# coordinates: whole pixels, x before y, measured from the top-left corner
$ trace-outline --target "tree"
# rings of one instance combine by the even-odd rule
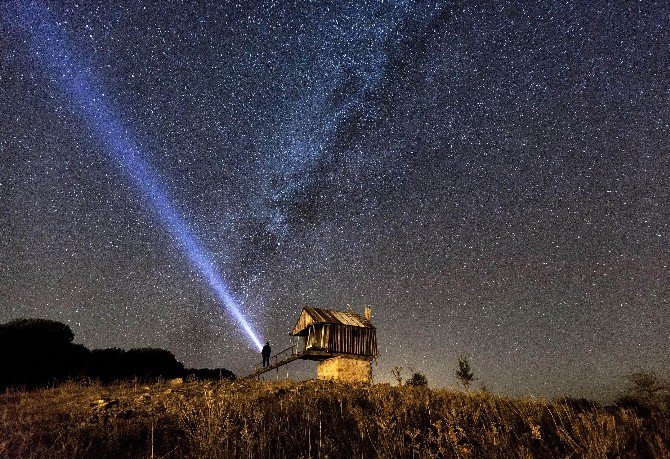
[[[171,352],[163,349],[149,348],[137,348],[126,351],[118,348],[110,348],[106,349],[97,349],[92,352],[91,364],[89,366],[89,375],[104,382],[134,378],[147,379],[180,377],[184,375],[184,368]]]
[[[131,377],[154,379],[159,377],[168,378],[173,378],[184,375],[184,366],[175,357],[172,353],[164,349],[154,348],[134,348],[125,352],[123,362],[130,373]]]
[[[132,376],[129,372],[125,370],[124,360],[125,350],[118,348],[107,348],[105,349],[94,349],[91,353],[91,361],[88,370],[88,376],[106,382],[110,382],[127,378]]]
[[[398,386],[402,386],[402,372],[403,368],[399,366],[395,366],[392,370],[393,375],[396,380],[398,384]]]
[[[69,378],[90,377],[105,383],[115,381],[134,378],[145,380],[181,377],[189,375],[199,379],[221,378],[234,379],[235,374],[223,368],[211,369],[191,369],[187,371],[171,352],[156,348],[135,348],[127,351],[119,348],[99,349],[91,351],[82,345],[73,343],[74,335],[69,326],[56,321],[30,318],[32,319],[17,319],[0,325],[0,392],[9,387],[22,387],[31,388],[63,381]]]
[[[417,387],[426,387],[428,386],[428,382],[426,376],[418,372],[414,372],[412,376],[407,380],[405,384],[406,386]]]
[[[648,416],[653,411],[663,408],[664,404],[666,409],[670,409],[670,385],[665,381],[652,372],[643,371],[639,371],[628,375],[629,386],[625,390],[622,395],[617,398],[616,405],[624,408],[633,409],[643,416]]]
[[[648,403],[653,404],[658,402],[663,392],[668,390],[668,385],[655,374],[651,372],[640,371],[631,374],[628,377],[630,384],[628,391],[631,395],[635,396]]]
[[[471,370],[469,362],[466,357],[462,357],[458,359],[459,368],[456,372],[456,376],[466,389],[470,389],[469,388],[472,382],[477,380]]]
[[[62,323],[44,319],[28,318],[30,319],[16,319],[4,324],[0,324],[0,388],[11,386],[20,386],[31,387],[61,381],[81,374],[84,370],[90,357],[90,352],[84,346],[72,343],[74,336],[70,328]]]

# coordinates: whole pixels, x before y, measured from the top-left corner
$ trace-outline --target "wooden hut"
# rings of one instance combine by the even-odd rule
[[[371,382],[371,362],[378,354],[375,328],[371,322],[371,308],[365,308],[364,314],[360,315],[353,312],[337,311],[322,308],[306,307],[302,311],[298,320],[291,334],[301,340],[299,352],[307,358],[318,361],[317,370],[318,379],[342,380],[352,382]]]

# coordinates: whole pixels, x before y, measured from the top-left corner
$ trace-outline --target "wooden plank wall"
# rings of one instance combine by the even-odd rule
[[[330,352],[335,352],[369,356],[377,356],[378,354],[375,329],[333,324],[318,324],[312,326],[308,337],[307,348],[326,350]]]

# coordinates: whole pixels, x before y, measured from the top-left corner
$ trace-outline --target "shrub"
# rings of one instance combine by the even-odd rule
[[[640,371],[631,374],[627,377],[629,384],[622,394],[616,399],[616,406],[634,410],[639,415],[643,417],[649,417],[653,411],[661,411],[670,409],[668,402],[670,399],[670,385],[665,381],[652,372]]]
[[[407,380],[405,384],[406,386],[415,387],[426,387],[428,386],[428,382],[426,376],[420,373],[416,372],[414,372],[412,376]]]

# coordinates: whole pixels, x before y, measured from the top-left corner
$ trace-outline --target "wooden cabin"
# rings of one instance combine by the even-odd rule
[[[317,379],[336,380],[355,382],[372,382],[371,362],[378,354],[376,335],[376,330],[371,321],[371,309],[366,307],[363,315],[348,311],[337,311],[321,308],[305,307],[302,311],[298,320],[291,334],[300,339],[299,352],[307,358],[318,361],[317,370]]]

